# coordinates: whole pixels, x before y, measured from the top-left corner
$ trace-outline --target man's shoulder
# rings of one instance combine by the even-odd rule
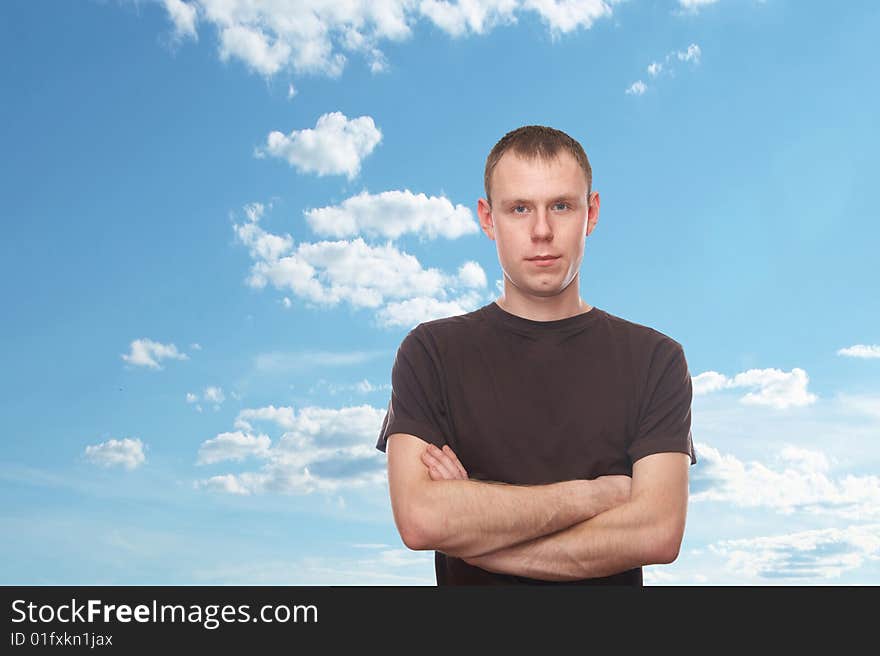
[[[623,318],[605,311],[603,311],[612,330],[632,341],[644,344],[650,347],[655,347],[662,344],[674,348],[676,347],[681,348],[681,344],[669,335],[651,326]]]
[[[425,321],[417,324],[410,332],[420,336],[429,336],[441,339],[450,335],[474,329],[483,324],[485,311],[483,306],[475,310],[457,315],[442,317]]]

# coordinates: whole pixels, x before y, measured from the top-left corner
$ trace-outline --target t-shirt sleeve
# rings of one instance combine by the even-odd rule
[[[681,452],[690,455],[692,465],[697,462],[692,440],[691,422],[692,383],[683,349],[679,343],[671,339],[667,339],[657,345],[652,356],[643,397],[640,406],[637,434],[627,450],[632,463],[649,454],[664,452]]]
[[[391,396],[376,447],[385,453],[388,437],[396,432],[414,435],[439,447],[447,443],[447,425],[443,391],[436,356],[432,357],[430,338],[421,331],[420,324],[405,337],[398,350],[392,368],[392,387]]]

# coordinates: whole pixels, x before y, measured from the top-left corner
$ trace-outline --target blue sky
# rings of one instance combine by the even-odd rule
[[[471,3],[472,13],[438,2],[307,2],[312,18],[281,0],[249,13],[239,1],[118,2],[4,3],[0,11],[3,238],[2,414],[6,428],[0,465],[0,581],[7,584],[434,584],[432,554],[406,550],[393,525],[382,454],[373,448],[389,398],[391,364],[402,337],[418,322],[472,310],[496,298],[500,271],[493,243],[475,227],[485,156],[505,131],[536,122],[565,130],[586,147],[602,201],[599,225],[586,244],[580,296],[609,313],[659,329],[683,344],[694,383],[693,434],[697,450],[685,539],[677,562],[644,569],[652,584],[880,584],[880,310],[876,253],[880,230],[868,187],[878,173],[876,34],[880,33],[880,8],[870,2],[827,3],[768,0]]]

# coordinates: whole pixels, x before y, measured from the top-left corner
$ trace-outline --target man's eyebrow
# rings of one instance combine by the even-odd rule
[[[581,198],[576,194],[567,195],[566,193],[552,198],[551,202],[566,201],[572,203],[577,203]],[[501,205],[506,205],[515,203],[520,204],[530,204],[535,202],[530,199],[525,199],[519,198],[517,199],[503,199],[499,201]]]

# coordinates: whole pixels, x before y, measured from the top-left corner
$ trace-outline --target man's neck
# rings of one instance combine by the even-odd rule
[[[500,308],[511,314],[535,321],[550,321],[563,319],[590,311],[594,308],[581,299],[575,286],[573,294],[564,292],[558,295],[549,297],[542,297],[506,292],[495,301]]]

